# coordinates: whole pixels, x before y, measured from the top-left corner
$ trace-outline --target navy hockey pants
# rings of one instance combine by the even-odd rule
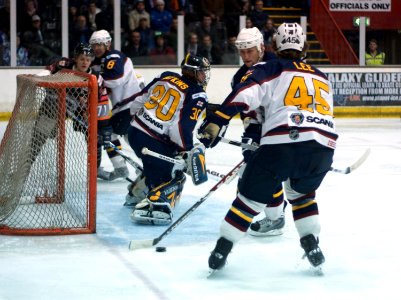
[[[320,185],[326,174],[330,169],[333,160],[334,150],[323,146],[315,141],[307,141],[295,143],[268,145],[262,145],[251,157],[247,164],[241,179],[238,185],[239,192],[246,197],[257,202],[264,203],[270,198],[265,195],[272,195],[281,184],[289,178],[291,179],[291,186],[295,191],[303,194],[307,194],[315,191]]]

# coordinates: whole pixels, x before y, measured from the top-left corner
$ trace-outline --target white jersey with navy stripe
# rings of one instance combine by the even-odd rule
[[[232,116],[239,107],[245,113],[261,108],[264,119],[262,123],[262,133],[261,144],[273,144],[288,143],[314,140],[327,147],[335,149],[337,136],[333,116],[333,97],[331,85],[326,76],[317,69],[301,61],[281,59],[257,64],[246,73],[242,79],[242,83],[238,84],[219,109],[221,116]]]

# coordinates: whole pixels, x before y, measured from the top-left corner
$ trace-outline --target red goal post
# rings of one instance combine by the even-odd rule
[[[96,76],[69,70],[63,70],[55,74],[46,76],[26,75],[18,75],[16,103],[0,145],[0,234],[21,235],[53,235],[91,233],[96,232],[96,190],[97,158],[97,117],[98,85]]]

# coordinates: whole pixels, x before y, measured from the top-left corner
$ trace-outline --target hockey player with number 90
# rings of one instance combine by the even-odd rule
[[[210,65],[207,59],[202,57],[187,54],[181,65],[182,75],[168,71],[153,79],[142,91],[131,104],[131,113],[134,117],[128,130],[129,143],[143,163],[143,174],[142,179],[129,187],[129,193],[126,200],[132,203],[137,203],[132,213],[131,218],[134,222],[158,225],[168,225],[172,220],[172,212],[175,205],[180,198],[186,178],[184,172],[189,173],[195,186],[207,180],[205,161],[204,148],[202,144],[194,145],[194,129],[201,114],[207,104],[207,96],[205,90],[210,77]],[[185,167],[171,164],[171,163],[149,155],[145,155],[141,152],[144,147],[168,157],[173,157],[185,162]]]
[[[319,245],[320,224],[318,207],[315,196],[317,190],[331,166],[337,139],[333,115],[333,93],[326,75],[316,68],[302,61],[306,50],[305,35],[298,23],[284,23],[278,27],[275,37],[276,52],[279,59],[257,64],[246,73],[242,80],[227,97],[214,114],[208,115],[201,127],[202,142],[208,146],[217,144],[220,131],[238,111],[248,112],[260,107],[264,113],[260,146],[250,158],[238,186],[237,196],[220,227],[220,237],[208,260],[210,269],[215,270],[222,269],[232,248],[246,233],[254,217],[265,207],[266,195],[272,195],[275,189],[283,183],[287,199],[292,206],[292,213],[304,253],[313,267],[318,267],[326,261]]]

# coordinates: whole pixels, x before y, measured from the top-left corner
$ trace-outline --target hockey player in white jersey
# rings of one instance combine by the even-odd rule
[[[239,51],[241,58],[244,63],[234,75],[231,84],[233,90],[236,85],[240,83],[242,78],[251,67],[262,60],[264,56],[264,40],[262,35],[258,28],[255,27],[251,28],[243,28],[238,35],[235,44]],[[280,235],[285,224],[285,213],[284,209],[287,204],[284,199],[284,192],[282,186],[278,186],[271,199],[266,199],[267,205],[264,210],[266,216],[260,220],[252,223],[249,229],[249,234],[256,236],[267,236]],[[261,131],[263,116],[260,108],[246,113],[241,112],[240,116],[244,124],[244,131],[241,142],[250,144],[254,143],[259,144],[261,136]],[[243,155],[245,163],[249,160],[254,151],[243,149]],[[241,175],[246,165],[244,164],[240,171]]]
[[[111,43],[112,39],[109,33],[105,30],[94,31],[89,41],[95,53],[95,59],[92,64],[93,68],[101,73],[104,80],[104,84],[109,92],[109,97],[112,104],[112,119],[111,121],[113,129],[112,143],[121,149],[121,143],[118,139],[118,135],[125,135],[129,124],[130,118],[129,113],[123,112],[129,112],[128,107],[125,103],[134,97],[144,86],[144,81],[141,75],[137,73],[134,69],[131,59],[127,57],[121,52],[117,50],[111,49]],[[125,160],[112,148],[107,149],[115,170],[112,172],[107,172],[103,170],[99,170],[100,177],[106,180],[113,180],[117,178],[124,178],[129,176],[129,172]],[[121,115],[126,116],[123,119]]]
[[[278,27],[275,43],[279,59],[257,64],[248,71],[242,79],[242,83],[236,86],[215,113],[207,116],[201,128],[202,142],[207,146],[218,144],[219,131],[229,123],[230,119],[240,111],[247,112],[260,107],[264,111],[261,145],[248,162],[238,186],[238,193],[220,227],[220,237],[208,260],[209,266],[214,271],[223,267],[232,248],[246,233],[254,217],[265,207],[266,195],[272,195],[274,191],[283,181],[287,199],[292,206],[293,216],[303,250],[311,265],[317,267],[324,263],[325,259],[319,245],[320,224],[318,206],[315,199],[316,191],[329,170],[332,163],[337,137],[333,116],[333,93],[326,75],[314,67],[302,61],[306,49],[305,36],[301,27],[296,23],[284,23]]]

